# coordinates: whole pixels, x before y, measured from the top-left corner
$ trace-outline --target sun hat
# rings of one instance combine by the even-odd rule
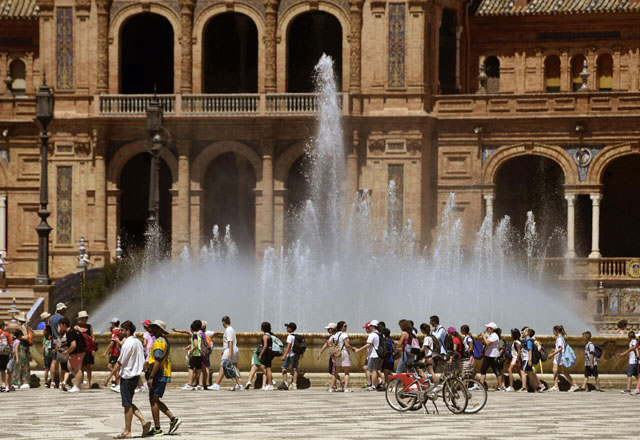
[[[149,327],[151,325],[151,321],[149,320],[145,320],[141,322],[141,325],[144,327]]]
[[[45,311],[40,314],[40,319],[43,321],[50,317],[51,315],[51,314]]]
[[[332,322],[331,322],[324,327],[326,329],[334,329],[334,331],[337,327],[337,324]]]
[[[151,324],[152,326],[156,326],[160,328],[163,332],[168,334],[169,333],[166,329],[167,326],[166,323],[160,320],[156,320],[152,323]]]
[[[495,329],[498,328],[497,324],[495,322],[491,322],[485,325],[486,328],[491,328],[495,330]]]
[[[63,303],[61,302],[56,305],[56,311],[61,311],[59,310],[67,309],[67,306]]]
[[[456,333],[456,328],[454,327],[450,327],[447,329],[447,333]]]
[[[89,316],[89,315],[85,310],[79,312],[77,318],[79,319],[84,318],[88,318]]]
[[[21,312],[16,316],[16,320],[17,320],[24,323],[24,322],[28,321],[27,320],[25,312]]]

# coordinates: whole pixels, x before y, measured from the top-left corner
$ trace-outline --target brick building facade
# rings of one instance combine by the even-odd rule
[[[640,255],[640,241],[633,239],[640,223],[638,178],[640,141],[640,1],[573,2],[510,0],[438,1],[332,0],[0,0],[0,78],[6,78],[0,91],[0,249],[7,253],[9,287],[28,291],[36,273],[39,171],[38,129],[34,119],[34,95],[45,74],[56,98],[50,153],[51,267],[54,280],[76,269],[78,239],[85,237],[93,264],[99,266],[114,258],[116,237],[121,234],[133,245],[140,242],[147,214],[148,174],[144,111],[155,90],[162,103],[172,144],[162,152],[160,221],[177,253],[186,245],[195,250],[210,237],[212,224],[231,224],[245,251],[259,254],[268,246],[281,246],[286,239],[286,207],[305,197],[299,177],[305,145],[314,128],[316,105],[309,77],[320,54],[326,52],[335,59],[348,149],[346,190],[371,189],[374,215],[383,222],[386,216],[386,188],[392,178],[402,190],[402,218],[410,219],[421,243],[430,244],[449,193],[456,193],[469,247],[485,215],[509,215],[518,229],[531,208],[548,230],[566,229],[566,244],[545,256],[569,257],[571,268],[557,272],[562,279],[570,280],[595,314],[635,314],[635,301],[624,310],[608,310],[609,297],[629,298],[639,281],[635,257]],[[557,268],[560,260],[548,258],[548,266]]]

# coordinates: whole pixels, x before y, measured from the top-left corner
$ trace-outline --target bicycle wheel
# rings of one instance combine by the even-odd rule
[[[476,413],[482,410],[486,404],[488,396],[487,390],[481,383],[481,382],[474,378],[461,379],[467,391],[468,403],[464,412],[470,414]]]
[[[397,400],[396,396],[396,392],[397,388],[403,388],[403,382],[399,379],[394,379],[388,383],[385,392],[385,396],[388,403],[391,408],[397,411],[405,411],[404,407],[405,403],[404,400]]]
[[[445,381],[442,394],[446,407],[454,414],[461,414],[466,409],[468,401],[468,395],[462,382],[456,378],[450,378]]]
[[[395,398],[398,406],[393,408],[399,411],[403,412],[411,410],[415,407],[421,405],[418,396],[423,387],[418,380],[414,380],[408,385],[404,386],[401,382],[395,386]]]

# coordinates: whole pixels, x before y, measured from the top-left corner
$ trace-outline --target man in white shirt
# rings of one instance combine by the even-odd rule
[[[298,370],[300,355],[292,351],[295,343],[295,332],[298,326],[293,322],[284,324],[288,334],[286,340],[285,350],[282,357],[282,369],[283,383],[277,388],[281,390],[289,390],[287,389],[297,390]],[[292,376],[292,381],[290,385],[288,384],[287,373],[289,367],[291,367],[293,371]]]
[[[120,373],[120,391],[125,420],[125,427],[123,432],[114,438],[131,438],[132,415],[135,415],[139,419],[143,429],[141,437],[145,437],[149,432],[151,428],[151,423],[146,420],[132,400],[141,375],[144,369],[144,349],[141,342],[135,336],[136,326],[130,321],[126,321],[121,324],[120,330],[124,340],[120,350],[120,355],[109,377],[105,380],[106,384],[116,371]]]
[[[483,385],[485,384],[486,374],[490,366],[495,373],[498,383],[498,388],[500,391],[504,391],[501,367],[498,362],[499,352],[499,337],[495,330],[498,325],[491,321],[490,323],[485,325],[486,331],[481,334],[485,346],[483,362],[481,368],[481,376],[480,380]]]
[[[378,327],[378,320],[372,320],[366,328],[366,331],[368,335],[367,341],[365,345],[355,350],[357,352],[367,349],[368,351],[368,357],[367,368],[371,375],[371,385],[367,390],[372,391],[376,391],[379,379],[380,371],[382,366],[383,360],[378,356],[377,351],[380,343],[380,339],[377,331]]]
[[[439,322],[439,318],[436,314],[430,317],[430,326],[434,329],[432,333],[438,341],[440,345],[440,354],[446,354],[445,343],[446,334],[446,330],[441,326]]]
[[[236,384],[231,391],[242,390],[245,388],[241,385],[240,373],[238,368],[239,352],[235,331],[231,326],[229,316],[224,316],[222,319],[222,324],[225,329],[223,333],[217,332],[213,334],[218,335],[223,334],[223,352],[221,358],[221,363],[218,377],[215,383],[206,389],[216,391],[220,390],[220,385],[224,376],[224,364],[231,362],[235,370],[236,375],[232,378],[235,380]]]

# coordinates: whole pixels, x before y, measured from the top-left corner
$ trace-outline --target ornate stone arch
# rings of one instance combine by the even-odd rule
[[[144,13],[151,13],[159,15],[167,19],[172,27],[173,31],[174,51],[174,91],[180,90],[180,83],[181,69],[175,69],[176,61],[181,59],[181,46],[180,42],[181,28],[181,20],[177,13],[168,5],[161,3],[133,3],[120,9],[111,17],[108,35],[109,50],[109,93],[119,93],[120,85],[120,46],[121,32],[124,25],[128,19],[136,15]]]
[[[260,156],[251,148],[245,144],[234,140],[223,140],[212,143],[204,149],[194,158],[191,170],[191,191],[197,191],[203,189],[203,183],[207,167],[218,156],[225,153],[233,152],[243,156],[250,162],[255,172],[257,185],[261,187],[262,181],[262,169]]]
[[[127,162],[133,157],[139,154],[148,152],[144,145],[144,141],[134,141],[119,148],[109,161],[107,168],[107,184],[109,190],[115,190],[119,188],[120,182],[120,177],[123,169]],[[171,172],[173,186],[176,185],[178,178],[178,164],[176,159],[168,149],[165,148],[161,150],[160,156],[168,166]]]
[[[556,162],[562,168],[565,178],[565,185],[575,185],[578,181],[576,167],[572,158],[565,150],[560,148],[537,143],[523,143],[514,145],[500,147],[490,155],[483,167],[482,182],[485,185],[494,185],[498,169],[509,160],[516,157],[528,155],[536,155],[546,157]]]
[[[335,17],[338,21],[342,29],[342,90],[349,90],[350,66],[350,47],[349,36],[351,33],[350,21],[348,11],[336,4],[325,0],[321,0],[316,3],[304,2],[293,4],[278,11],[278,25],[276,33],[277,49],[276,47],[277,68],[277,72],[284,72],[277,77],[277,88],[279,92],[285,92],[287,79],[286,75],[287,69],[287,53],[288,33],[291,22],[297,17],[305,12],[316,11],[325,12]]]
[[[283,190],[288,189],[286,186],[288,173],[290,169],[297,160],[306,153],[306,141],[301,140],[288,147],[278,158],[275,163],[274,170],[275,190]]]
[[[234,9],[229,9],[227,4],[221,3],[217,3],[208,7],[198,14],[194,21],[192,38],[193,44],[193,89],[194,93],[203,93],[203,84],[204,46],[203,36],[206,28],[210,21],[217,16],[225,13],[232,12],[243,14],[250,18],[256,27],[258,36],[258,90],[264,90],[264,68],[265,62],[264,58],[265,54],[264,46],[265,24],[263,14],[255,8],[247,4],[241,3],[232,3]]]
[[[623,156],[634,154],[640,154],[640,144],[636,143],[625,143],[606,147],[595,156],[589,168],[587,176],[587,183],[594,185],[598,185],[602,184],[602,176],[607,167],[615,160]]]

